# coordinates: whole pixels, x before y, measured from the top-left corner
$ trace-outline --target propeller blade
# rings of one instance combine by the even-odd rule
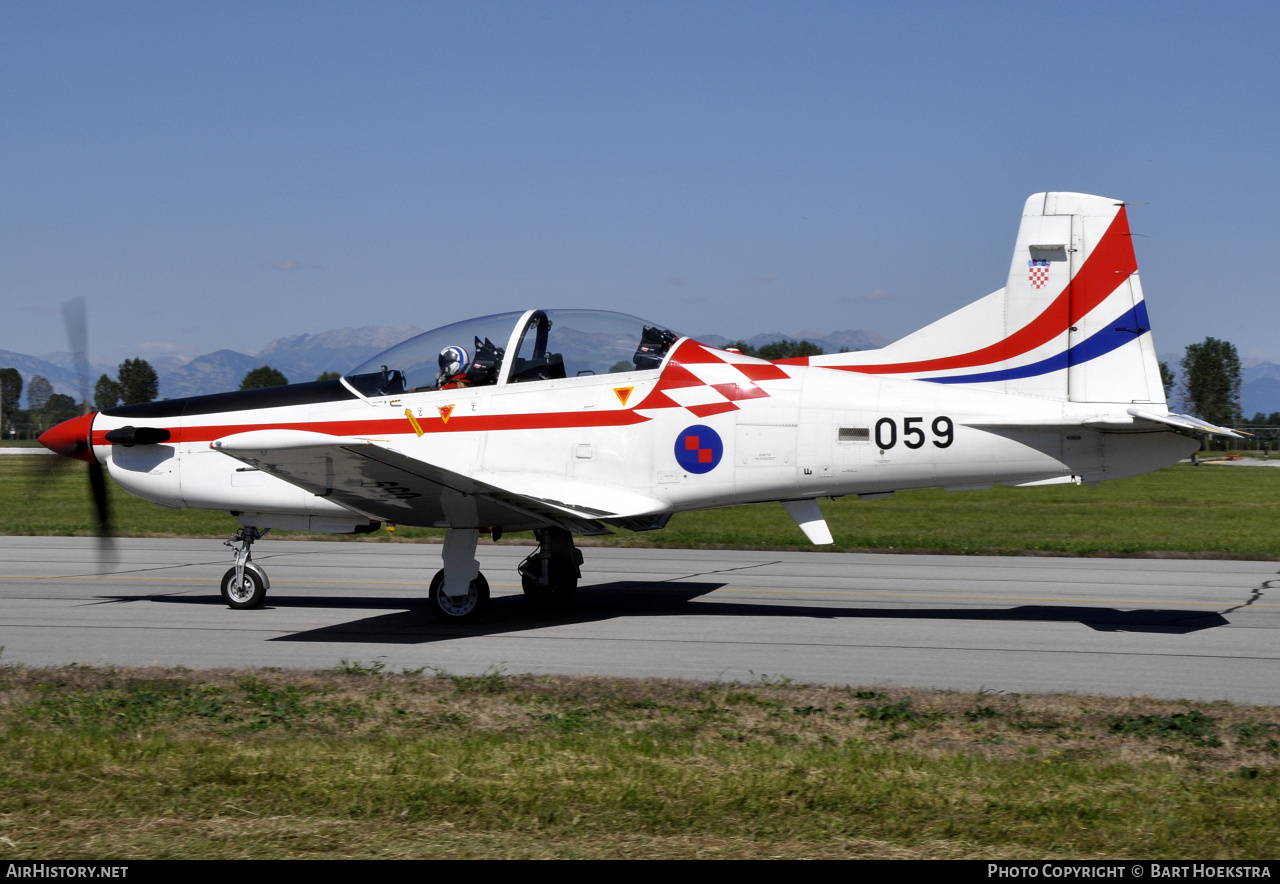
[[[82,407],[86,413],[91,409],[89,394],[89,365],[87,355],[87,320],[86,303],[84,297],[77,297],[63,303],[62,308],[64,322],[82,396]]]
[[[89,486],[97,521],[95,532],[99,538],[99,565],[105,567],[115,562],[110,509],[105,471],[100,463],[94,458],[87,441],[88,433],[85,425],[85,440],[75,439],[76,445],[85,449],[78,454],[69,454],[50,444],[46,444],[63,454],[80,457],[88,462]],[[68,300],[62,304],[62,311],[67,337],[79,383],[83,411],[87,416],[92,410],[90,395],[90,372],[87,351],[87,316],[86,301],[82,296]],[[81,429],[77,424],[75,430],[77,437]]]
[[[107,536],[111,535],[110,511],[107,487],[103,466],[96,461],[89,463],[89,481],[91,493],[97,516],[97,531],[100,536]]]
[[[99,568],[110,569],[116,562],[116,558],[112,530],[111,517],[105,472],[101,464],[95,460],[89,463],[89,484],[98,520],[96,531],[99,540],[98,551]]]

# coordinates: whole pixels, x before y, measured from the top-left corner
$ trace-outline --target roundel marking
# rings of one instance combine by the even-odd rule
[[[682,468],[691,473],[700,474],[708,472],[718,465],[723,455],[723,443],[716,431],[704,425],[692,425],[678,434],[675,442],[674,451],[677,462]]]

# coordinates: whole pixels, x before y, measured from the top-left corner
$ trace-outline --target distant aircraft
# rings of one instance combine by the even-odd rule
[[[874,499],[907,489],[1091,483],[1161,469],[1198,449],[1197,433],[1237,434],[1167,409],[1123,202],[1075,193],[1040,193],[1027,200],[1006,286],[884,349],[771,362],[713,348],[633,316],[592,310],[529,310],[454,323],[403,342],[336,380],[119,407],[66,421],[39,439],[56,452],[90,462],[95,500],[103,501],[102,465],[122,488],[161,505],[229,511],[239,520],[234,565],[222,579],[221,594],[232,609],[261,605],[270,582],[249,554],[254,541],[270,528],[335,533],[373,532],[382,522],[444,528],[443,567],[429,585],[430,605],[443,621],[466,621],[482,615],[490,593],[475,556],[478,536],[533,529],[540,546],[519,567],[524,592],[535,605],[562,606],[575,594],[582,559],[572,535],[660,529],[675,512],[779,500],[813,544],[833,541],[817,500],[846,495]]]

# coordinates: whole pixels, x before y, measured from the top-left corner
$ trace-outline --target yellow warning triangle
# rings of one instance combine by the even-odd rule
[[[443,422],[447,424],[448,421],[454,408],[454,404],[448,404],[450,405],[439,406],[438,411]]]
[[[618,398],[621,404],[625,407],[630,396],[634,389],[632,386],[615,388],[613,389]]]

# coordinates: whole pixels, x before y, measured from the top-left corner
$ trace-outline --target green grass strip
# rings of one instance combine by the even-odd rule
[[[923,551],[966,554],[1169,555],[1280,559],[1280,468],[1179,465],[1144,476],[1105,482],[1096,487],[1063,486],[959,492],[929,491],[903,492],[888,500],[868,502],[852,498],[820,501],[836,542],[828,547],[812,547],[779,504],[764,504],[676,515],[663,531],[615,534],[589,544],[681,548],[738,548]],[[86,535],[94,532],[85,469],[66,461],[53,470],[54,458],[0,458],[0,493],[9,504],[0,513],[0,534]],[[229,514],[161,508],[113,488],[116,530],[123,536],[228,536],[235,528]],[[366,540],[432,540],[443,536],[437,529],[400,528],[393,536],[384,529]],[[518,542],[532,542],[529,536],[511,535]]]
[[[329,673],[144,671],[84,669],[0,669],[0,837],[10,858],[568,856],[792,856],[1264,858],[1280,852],[1274,809],[1280,799],[1280,709],[1106,698],[905,692],[771,683],[747,684],[389,673],[349,665]]]

